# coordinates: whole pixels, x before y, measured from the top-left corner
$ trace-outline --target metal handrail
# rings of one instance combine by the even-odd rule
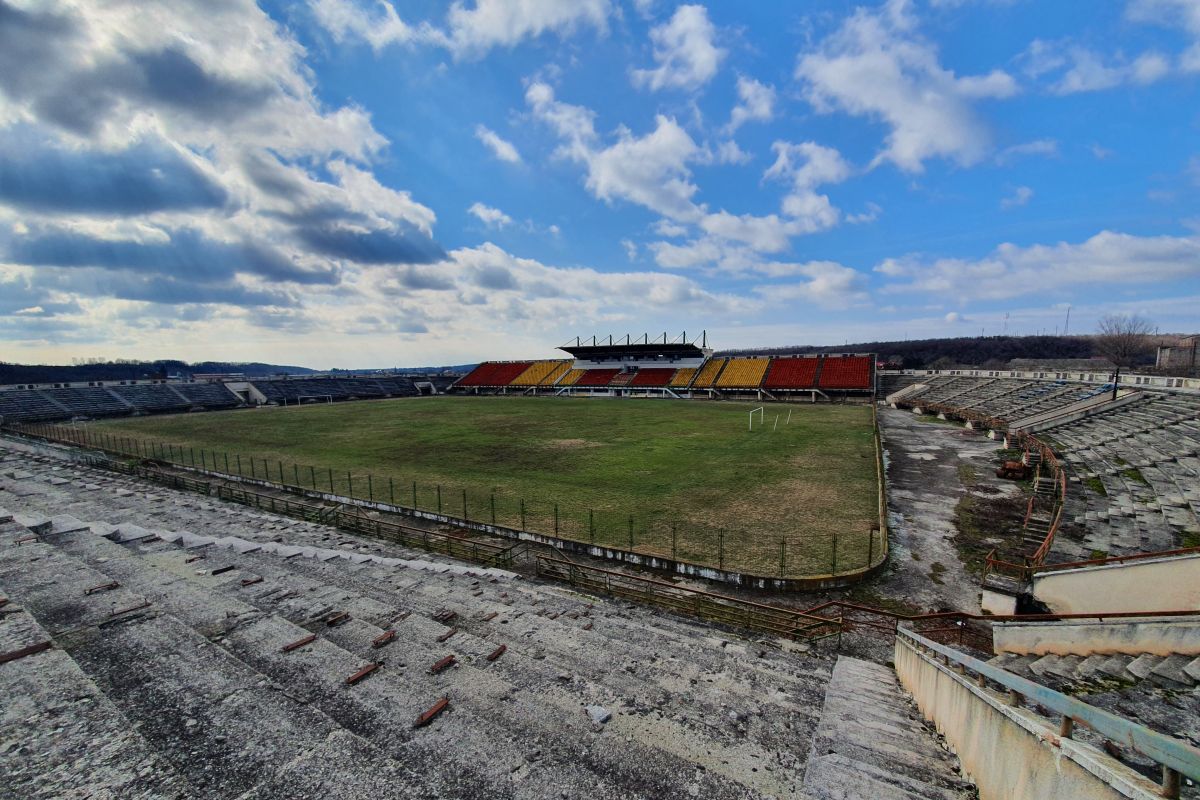
[[[921,647],[941,656],[949,663],[953,663],[999,685],[1015,696],[1028,698],[1039,706],[1063,717],[1063,724],[1059,731],[1068,739],[1073,723],[1081,723],[1110,740],[1124,744],[1164,767],[1164,788],[1179,780],[1167,773],[1167,769],[1200,781],[1200,749],[1182,740],[1163,734],[997,667],[924,637],[913,631],[901,628],[897,630],[898,641],[912,640],[904,643],[919,653]]]

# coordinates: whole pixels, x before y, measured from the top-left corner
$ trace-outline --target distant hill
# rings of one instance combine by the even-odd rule
[[[905,368],[918,369],[958,366],[1003,367],[1012,359],[1089,359],[1094,357],[1092,336],[990,336],[916,340],[863,342],[837,346],[799,346],[719,351],[719,355],[770,355],[796,353],[872,352],[878,354],[880,360],[898,362]],[[1146,364],[1153,364],[1154,356],[1152,348],[1146,355]]]
[[[305,367],[268,364],[256,362],[245,363],[208,361],[190,364],[180,360],[162,360],[150,362],[125,362],[70,365],[25,365],[0,362],[0,384],[133,380],[152,379],[180,375],[188,376],[199,373],[240,373],[250,376],[263,377],[282,373],[293,374],[310,374],[315,371]]]

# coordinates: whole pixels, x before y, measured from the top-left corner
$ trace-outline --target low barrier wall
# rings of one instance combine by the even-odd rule
[[[1184,741],[1166,736],[906,631],[897,634],[894,661],[898,677],[926,718],[932,721],[959,758],[965,775],[977,785],[980,800],[1008,800],[1012,798],[1070,798],[1077,800],[1178,797],[1180,775],[1200,777],[1200,750]],[[1076,724],[1085,725],[1103,737],[1135,750],[1163,766],[1163,783],[1158,785],[1096,747],[1071,739]],[[993,683],[999,686],[1004,694],[987,687]]]
[[[995,622],[992,627],[993,645],[996,653],[1010,653],[1020,655],[1078,655],[1111,654],[1200,655],[1200,615],[1186,616],[1141,617],[1134,619],[1104,619],[1051,622]]]
[[[1032,596],[1056,613],[1151,612],[1164,609],[1200,610],[1200,551],[1184,555],[1131,559],[1113,563],[1102,563],[1077,568],[1035,572],[1032,576]]]

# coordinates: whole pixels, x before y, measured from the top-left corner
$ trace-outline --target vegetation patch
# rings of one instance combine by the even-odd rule
[[[1151,486],[1138,468],[1131,468],[1123,471],[1123,475],[1128,479],[1146,486]]]
[[[960,482],[967,487],[971,487],[977,482],[977,474],[973,466],[966,464],[960,464],[957,469]]]
[[[993,550],[999,551],[999,556],[1007,560],[1019,557],[1026,501],[1025,497],[982,497],[972,494],[964,494],[956,505],[954,518],[957,534],[953,541],[960,558],[968,572],[981,576],[985,568],[987,555]]]
[[[942,576],[946,571],[945,565],[939,562],[933,562],[930,567],[929,578],[934,584],[941,585],[944,583]]]
[[[1107,497],[1107,490],[1099,478],[1095,476],[1088,476],[1083,478],[1081,482],[1088,488],[1094,492],[1102,496]]]

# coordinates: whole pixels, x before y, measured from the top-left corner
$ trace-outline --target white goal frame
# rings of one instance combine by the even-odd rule
[[[302,404],[304,400],[309,399],[315,399],[313,400],[324,398],[327,404],[333,404],[334,400],[332,394],[316,394],[314,395],[301,395],[297,396],[295,405],[298,406]],[[287,404],[285,398],[285,407]]]
[[[760,417],[760,427],[765,425],[765,407],[761,406],[760,407],[753,409],[749,412],[749,426],[748,430],[753,431],[753,417],[755,413],[759,413]]]

